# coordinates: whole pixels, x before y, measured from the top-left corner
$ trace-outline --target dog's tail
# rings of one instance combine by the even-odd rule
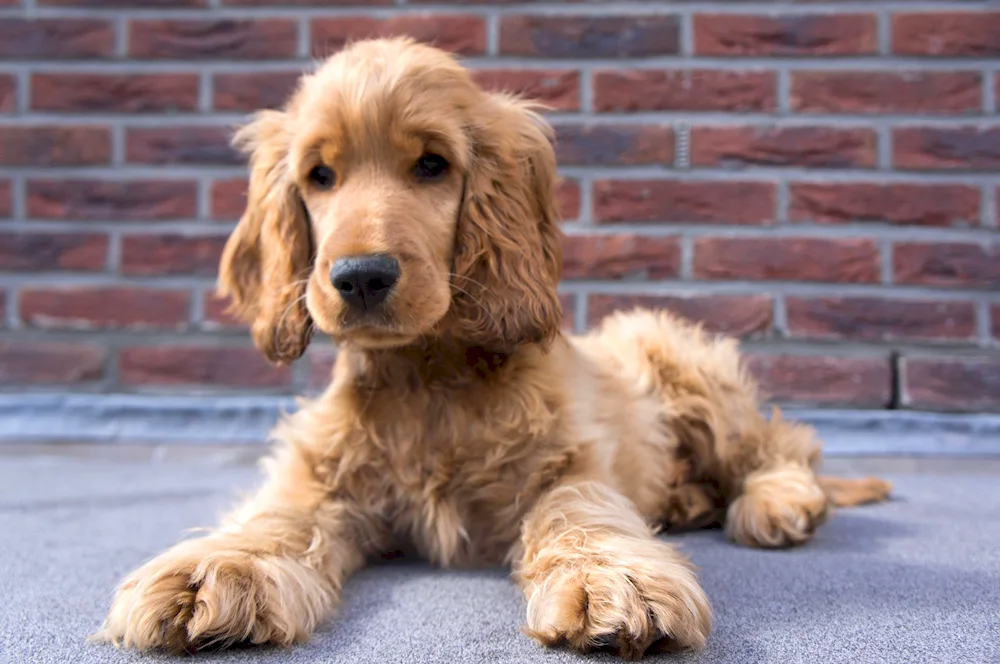
[[[820,486],[835,507],[850,507],[866,504],[887,501],[892,490],[892,485],[887,481],[873,477],[857,479],[852,479],[824,476],[818,478]]]

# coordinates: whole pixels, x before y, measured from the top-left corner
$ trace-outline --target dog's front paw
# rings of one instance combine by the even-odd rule
[[[210,539],[184,542],[140,567],[121,583],[104,625],[92,640],[141,650],[161,648],[175,652],[191,652],[206,648],[222,648],[238,643],[270,643],[286,645],[306,637],[329,608],[331,600],[314,572],[287,558],[257,556],[229,548]]]
[[[612,647],[625,659],[640,659],[648,650],[685,650],[702,648],[710,634],[712,621],[710,604],[690,567],[665,542],[622,538],[608,543],[601,553],[589,553],[583,558],[564,561],[543,574],[529,595],[527,633],[547,646],[566,644],[578,650],[585,651],[600,647]]]
[[[727,535],[736,542],[747,546],[767,548],[779,548],[800,545],[809,540],[828,515],[829,501],[811,470],[797,466],[789,465],[766,471],[757,471],[746,478],[741,495],[727,509],[725,528]]]

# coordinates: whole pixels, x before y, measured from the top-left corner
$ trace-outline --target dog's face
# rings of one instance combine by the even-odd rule
[[[255,343],[274,361],[291,361],[305,350],[313,324],[336,340],[367,348],[400,346],[430,335],[448,335],[471,344],[506,350],[525,342],[544,342],[558,332],[561,313],[555,291],[560,269],[559,234],[553,199],[555,161],[544,123],[521,102],[481,91],[450,55],[405,39],[361,41],[330,58],[316,73],[305,76],[284,110],[264,112],[237,134],[237,142],[252,155],[248,208],[226,246],[220,272],[220,292],[233,297],[235,313],[253,324]]]

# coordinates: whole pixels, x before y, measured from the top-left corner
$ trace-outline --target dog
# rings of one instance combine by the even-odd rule
[[[240,644],[290,644],[304,639],[333,611],[346,580],[370,558],[404,541],[440,567],[508,564],[527,601],[526,633],[546,645],[564,644],[581,651],[603,646],[634,660],[653,650],[701,649],[711,632],[713,611],[689,561],[658,532],[716,526],[741,546],[772,548],[805,544],[833,507],[885,500],[891,487],[880,479],[834,479],[817,475],[821,449],[811,428],[761,411],[753,382],[741,363],[737,345],[663,311],[637,310],[612,314],[586,336],[565,335],[557,289],[561,267],[561,235],[554,193],[558,182],[551,130],[535,106],[515,96],[483,91],[453,56],[407,38],[356,41],[304,76],[282,110],[262,111],[236,134],[235,143],[250,155],[247,210],[225,245],[220,267],[219,294],[231,298],[234,314],[249,323],[256,346],[274,363],[290,363],[303,353],[315,328],[332,337],[339,350],[329,389],[278,422],[262,488],[204,536],[181,541],[122,580],[97,640],[141,650],[159,648],[182,652]]]

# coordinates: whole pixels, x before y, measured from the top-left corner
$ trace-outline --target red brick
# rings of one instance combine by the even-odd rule
[[[628,311],[636,307],[651,309],[665,309],[686,319],[704,323],[706,330],[740,337],[759,336],[767,334],[771,330],[773,305],[771,298],[766,296],[749,296],[715,295],[687,297],[648,295],[591,295],[588,299],[588,325],[593,326],[606,316],[616,310]]]
[[[195,182],[183,180],[131,181],[114,181],[59,179],[32,179],[27,182],[27,213],[30,218],[40,219],[111,221],[126,221],[167,220],[193,217],[196,213],[197,186]]]
[[[692,128],[690,137],[691,163],[696,166],[715,167],[728,167],[750,165],[779,166],[798,166],[818,168],[873,168],[876,164],[877,139],[874,130],[855,128],[844,129],[827,127],[787,127],[783,128],[743,126],[704,126]]]
[[[696,238],[694,245],[693,271],[696,278],[714,280],[778,280],[847,283],[874,283],[880,280],[880,265],[879,250],[874,241],[863,239],[832,240],[807,238]]]
[[[0,383],[7,385],[63,385],[83,383],[98,380],[103,376],[104,350],[89,344],[12,341],[0,341]]]
[[[13,212],[12,190],[10,181],[6,180],[0,180],[0,219],[11,217]]]
[[[187,236],[171,234],[169,235],[141,235],[125,237],[123,241],[121,268],[123,274],[138,276],[160,276],[173,275],[196,276],[215,276],[223,248],[226,240],[226,236]]]
[[[774,72],[751,72],[700,70],[635,70],[631,71],[599,71],[594,74],[594,107],[597,112],[650,111],[728,111],[732,112],[769,111],[776,109],[777,84]]]
[[[113,26],[109,21],[93,19],[73,19],[69,18],[43,19],[0,18],[0,59],[72,59],[108,57],[113,54],[115,36]]]
[[[14,76],[0,74],[0,113],[10,113],[14,111],[16,107],[16,82]]]
[[[888,357],[843,357],[831,356],[752,354],[746,355],[746,363],[767,399],[779,402],[793,402],[823,405],[837,405],[859,407],[886,407],[892,400],[892,373]]]
[[[776,196],[774,185],[769,183],[733,181],[703,182],[660,180],[602,180],[594,183],[594,202],[596,220],[603,222],[658,222],[746,224],[766,224],[772,222],[775,214]]]
[[[576,305],[575,298],[572,294],[564,293],[559,293],[559,297],[560,307],[562,311],[562,319],[561,326],[562,330],[568,333],[573,333],[575,326],[575,315]]]
[[[15,272],[100,271],[107,268],[108,238],[99,234],[79,234],[63,233],[53,234],[31,233],[1,233],[0,238],[0,270]]]
[[[283,106],[293,91],[301,75],[301,71],[268,72],[222,73],[214,75],[213,83],[214,93],[213,106],[215,110],[247,112],[268,108],[278,108]]]
[[[554,110],[565,111],[579,111],[580,97],[580,75],[578,71],[570,70],[526,70],[492,69],[490,70],[472,70],[473,77],[480,86],[488,90],[515,93],[545,104]]]
[[[157,347],[124,347],[119,354],[119,379],[124,385],[165,387],[170,386],[258,388],[275,388],[291,386],[291,372],[289,367],[275,367],[270,365],[259,352],[252,348],[161,346]]]
[[[56,290],[46,289],[34,289],[22,290],[20,297],[20,318],[30,326],[49,329],[80,329],[85,330],[122,328],[127,329],[182,329],[188,326],[190,306],[190,292],[131,288],[65,288]]]
[[[382,37],[408,35],[419,41],[430,43],[445,50],[464,55],[477,55],[485,53],[486,39],[486,30],[484,18],[476,16],[429,14],[407,14],[388,18],[377,18],[364,16],[319,18],[313,20],[311,39],[313,55],[323,57],[339,50],[349,41],[355,41],[369,37]]]
[[[0,166],[74,166],[108,164],[111,156],[111,138],[109,129],[105,127],[12,126],[0,127]]]
[[[994,171],[1000,170],[1000,127],[987,128],[959,127],[915,127],[894,129],[892,139],[894,164],[897,168],[927,170],[971,170]]]
[[[575,220],[580,217],[581,195],[580,183],[576,180],[564,179],[560,184],[556,192],[556,200],[562,219],[568,221]]]
[[[679,50],[680,26],[677,16],[650,15],[615,16],[603,15],[570,16],[523,15],[502,17],[500,25],[500,54],[560,58],[612,58],[643,57],[678,54]]]
[[[563,279],[653,279],[674,278],[679,275],[681,262],[681,251],[679,239],[675,237],[648,237],[621,234],[603,235],[572,235],[565,237],[563,245]]]
[[[217,180],[212,183],[210,194],[211,219],[226,221],[233,221],[239,219],[244,212],[247,200],[247,181],[245,177],[231,180]]]
[[[846,339],[871,341],[918,340],[971,340],[975,335],[976,324],[974,306],[969,302],[890,300],[868,297],[809,299],[794,297],[786,300],[788,329],[792,336],[819,339]]]
[[[992,335],[995,339],[1000,340],[1000,304],[991,306],[991,329]]]
[[[93,74],[71,73],[32,74],[31,81],[31,110],[82,113],[92,112],[105,113],[138,113],[192,111],[198,108],[199,83],[197,74]]]
[[[332,381],[332,375],[338,353],[334,347],[318,346],[315,345],[308,350],[306,357],[309,365],[307,383],[307,390],[318,391],[326,389]]]
[[[892,16],[892,49],[894,54],[907,55],[994,57],[1000,55],[1000,12],[957,12],[937,13],[923,12],[919,13],[897,13]]]
[[[173,127],[169,128],[129,128],[126,134],[126,162],[140,164],[193,165],[211,166],[216,165],[237,165],[245,163],[244,158],[230,146],[233,131],[228,127]]]
[[[37,6],[48,6],[100,8],[115,8],[128,9],[137,8],[160,9],[186,9],[207,7],[208,0],[35,0]]]
[[[906,242],[894,244],[893,253],[894,279],[896,283],[935,286],[978,287],[994,289],[1000,287],[1000,251],[997,244],[985,246],[980,244],[953,242]]]
[[[248,325],[227,313],[230,302],[229,298],[223,299],[217,296],[214,290],[204,292],[203,298],[204,302],[202,315],[203,319],[203,327],[207,329],[227,331],[236,330],[249,330]]]
[[[1000,357],[955,357],[949,358],[905,357],[900,360],[902,386],[901,395],[903,405],[912,408],[935,409],[972,412],[983,411],[1000,411]]]
[[[980,195],[978,189],[970,186],[953,184],[903,184],[833,183],[827,184],[793,183],[790,188],[790,205],[789,216],[792,221],[812,221],[824,223],[870,222],[874,221],[902,225],[933,226],[977,225],[980,214]]]
[[[298,32],[297,21],[271,18],[266,20],[134,20],[130,23],[129,38],[131,56],[139,58],[192,59],[216,58],[233,59],[264,59],[293,57],[297,52]]]
[[[292,6],[315,7],[330,7],[353,6],[367,7],[376,6],[384,6],[398,4],[395,0],[221,0],[223,6],[242,6],[261,7],[266,6],[281,7]]]
[[[694,50],[697,55],[728,56],[833,56],[874,54],[877,50],[877,20],[875,14],[815,14],[776,16],[729,14],[699,14],[694,17]]]
[[[656,164],[673,166],[674,157],[674,136],[672,128],[655,125],[574,125],[557,125],[556,153],[559,164],[564,166],[633,165]]]
[[[824,71],[820,72],[793,72],[791,82],[791,105],[794,110],[805,112],[838,113],[931,113],[949,114],[978,112],[981,106],[981,74],[974,72],[849,72]]]

